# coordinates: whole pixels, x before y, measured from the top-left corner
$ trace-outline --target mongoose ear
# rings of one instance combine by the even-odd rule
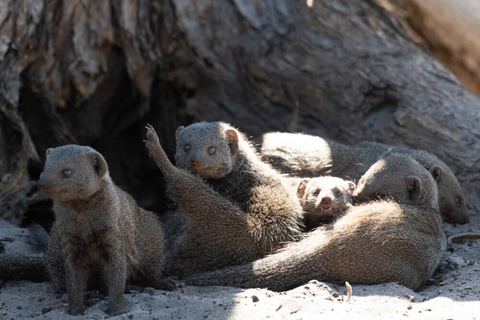
[[[233,129],[227,129],[225,132],[227,137],[227,141],[230,148],[232,154],[235,154],[238,150],[238,144],[239,140],[237,131]]]
[[[53,149],[54,148],[48,148],[46,151],[46,156],[50,155],[49,154]]]
[[[418,177],[414,176],[408,176],[404,179],[406,180],[407,190],[409,194],[409,200],[416,202],[421,199],[422,191],[422,185],[421,181]]]
[[[442,170],[441,168],[437,166],[434,166],[429,170],[432,175],[432,176],[437,183],[439,183],[441,179],[442,174]]]
[[[308,179],[305,179],[299,182],[297,189],[297,197],[302,198],[303,198],[305,194],[306,188],[308,181]]]
[[[100,179],[101,178],[105,175],[106,171],[107,173],[108,168],[107,164],[104,158],[100,153],[96,152],[91,152],[86,155],[89,159],[94,168],[94,169]]]
[[[179,126],[176,131],[175,136],[176,141],[179,141],[179,137],[181,133],[182,133],[185,128],[184,126]]]
[[[356,188],[356,186],[354,182],[350,181],[347,182],[349,187],[348,192],[349,195],[352,195],[353,192]]]

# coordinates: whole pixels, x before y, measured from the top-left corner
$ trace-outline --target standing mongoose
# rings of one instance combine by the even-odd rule
[[[66,145],[60,147],[47,149],[44,169],[37,184],[39,188],[49,197],[53,199],[54,223],[52,227],[47,252],[47,269],[56,290],[66,289],[68,297],[68,312],[75,315],[85,311],[84,296],[86,288],[99,285],[108,288],[109,302],[109,315],[116,315],[127,311],[127,306],[123,295],[126,282],[131,281],[137,284],[162,289],[174,289],[171,281],[162,279],[162,270],[164,263],[164,253],[163,232],[157,218],[154,214],[139,207],[131,196],[116,186],[111,180],[106,162],[102,155],[88,146]]]
[[[395,282],[415,290],[419,289],[432,274],[445,251],[446,241],[442,230],[438,204],[436,184],[429,172],[411,158],[396,154],[392,154],[378,161],[372,169],[367,171],[360,190],[356,190],[357,196],[362,196],[363,190],[373,191],[375,186],[368,185],[371,181],[395,179],[397,183],[384,184],[392,190],[379,189],[378,193],[388,194],[389,200],[381,199],[350,207],[342,217],[328,227],[320,227],[307,234],[298,242],[292,242],[279,251],[251,263],[215,271],[197,274],[184,278],[185,283],[192,285],[223,285],[245,287],[264,287],[278,291],[290,289],[314,279],[322,281],[347,281],[353,284],[372,284]]]
[[[352,193],[356,187],[353,182],[344,180],[340,178],[328,176],[313,178],[285,178],[288,184],[292,185],[299,199],[301,205],[304,210],[304,223],[307,231],[337,219],[341,216],[352,203]]]
[[[201,122],[177,129],[176,137],[177,141],[176,168],[167,158],[153,127],[148,125],[146,145],[151,155],[166,179],[168,193],[178,206],[184,217],[186,227],[169,256],[169,271],[176,275],[185,275],[201,271],[218,269],[225,266],[243,263],[262,257],[290,241],[297,239],[302,232],[302,217],[303,211],[295,194],[282,183],[282,177],[259,159],[253,148],[244,135],[226,123],[218,122],[209,123]]]
[[[384,154],[389,151],[409,156],[429,170],[437,183],[439,199],[440,212],[445,222],[466,224],[469,220],[463,192],[456,177],[446,164],[434,155],[425,151],[386,145],[372,142],[366,142],[351,146],[344,145],[318,136],[296,133],[271,132],[263,135],[262,139],[261,154],[262,159],[281,172],[292,176],[307,177],[314,177],[324,175],[330,175],[357,181],[366,170]]]

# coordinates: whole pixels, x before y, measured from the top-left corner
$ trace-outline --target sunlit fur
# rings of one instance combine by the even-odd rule
[[[371,142],[365,142],[351,146],[344,145],[318,136],[296,133],[289,133],[273,132],[263,135],[262,139],[261,154],[262,160],[272,164],[275,169],[292,176],[307,177],[315,177],[323,175],[332,175],[357,182],[370,166],[388,152],[400,153],[409,156],[418,162],[432,174],[438,186],[440,213],[445,221],[451,223],[467,223],[469,218],[463,192],[456,177],[446,164],[433,154],[420,150],[411,149]]]
[[[441,226],[441,222],[436,195],[436,184],[431,175],[418,163],[412,162],[402,174],[406,177],[411,176],[418,178],[422,187],[413,189],[408,197],[394,198],[398,193],[391,193],[391,200],[378,200],[350,207],[343,216],[331,225],[318,228],[309,233],[300,241],[289,244],[278,252],[251,263],[222,270],[194,275],[183,280],[192,285],[223,285],[245,287],[264,287],[274,290],[286,290],[304,284],[313,279],[324,281],[347,281],[352,284],[372,284],[395,282],[415,290],[419,289],[432,274],[439,262],[445,250],[446,242]],[[397,169],[396,165],[404,161],[403,156],[394,154],[385,158],[377,177],[381,180]]]

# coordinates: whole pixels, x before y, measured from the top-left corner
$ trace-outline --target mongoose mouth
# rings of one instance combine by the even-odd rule
[[[331,207],[327,206],[323,206],[319,208],[318,207],[316,211],[315,209],[315,214],[317,218],[322,218],[327,219],[332,217],[333,215],[333,210]]]

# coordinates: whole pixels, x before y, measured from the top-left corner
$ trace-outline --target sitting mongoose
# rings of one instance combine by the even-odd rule
[[[344,180],[340,178],[328,176],[313,178],[286,178],[287,182],[292,185],[299,199],[301,205],[304,210],[304,223],[307,231],[337,219],[341,216],[352,203],[352,193],[356,186],[353,182]]]
[[[47,252],[47,269],[56,290],[66,289],[68,297],[68,312],[75,315],[85,311],[84,296],[87,287],[100,285],[108,288],[109,302],[109,315],[115,315],[128,311],[123,295],[126,282],[131,280],[136,284],[163,289],[173,289],[174,285],[170,280],[161,279],[164,262],[164,252],[163,233],[160,223],[154,214],[139,207],[131,196],[116,186],[111,180],[106,162],[102,155],[89,146],[67,145],[48,149],[44,168],[37,185],[47,196],[53,199],[54,223],[52,227]]]
[[[363,183],[356,195],[361,197],[364,190],[373,191],[376,185],[368,185],[372,181],[396,181],[396,183],[386,183],[378,193],[387,194],[390,200],[381,199],[350,207],[342,217],[328,227],[320,227],[305,235],[299,242],[292,242],[279,251],[251,263],[210,272],[201,273],[187,277],[183,280],[190,285],[222,285],[244,287],[260,287],[278,291],[290,289],[314,279],[322,281],[347,281],[352,284],[376,284],[390,282],[396,282],[417,291],[432,274],[445,251],[446,241],[441,225],[435,181],[426,169],[412,159],[402,155],[392,154],[380,160],[364,176]],[[393,188],[385,191],[384,186]]]
[[[207,123],[202,122],[178,128],[176,136],[177,142],[176,167],[169,161],[159,142],[158,137],[153,127],[147,125],[147,135],[146,146],[165,178],[169,195],[179,207],[185,219],[186,229],[168,257],[169,263],[169,271],[175,275],[184,275],[252,261],[265,255],[298,238],[302,232],[302,217],[303,211],[295,194],[283,185],[281,176],[258,158],[253,148],[243,134],[229,125],[221,122]]]
[[[261,158],[272,165],[276,169],[291,176],[306,177],[314,177],[324,175],[330,175],[357,181],[372,164],[388,151],[403,154],[411,157],[431,172],[437,184],[438,189],[440,212],[445,222],[465,224],[469,221],[464,195],[456,177],[444,162],[434,155],[425,151],[405,148],[370,142],[366,142],[351,146],[344,145],[318,136],[296,133],[273,132],[262,135]]]

